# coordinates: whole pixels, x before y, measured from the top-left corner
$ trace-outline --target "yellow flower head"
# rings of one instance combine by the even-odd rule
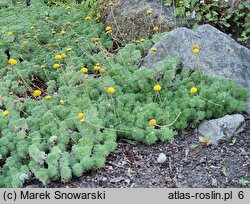
[[[8,64],[15,65],[17,64],[17,60],[16,60],[12,58],[10,58],[8,62],[10,63]]]
[[[81,68],[80,72],[83,73],[88,73],[88,68],[84,67],[82,68]]]
[[[96,71],[100,69],[101,68],[99,63],[97,63],[94,67],[93,69]]]
[[[155,126],[156,124],[156,120],[155,119],[151,119],[149,122],[150,127],[151,126]]]
[[[8,36],[12,36],[14,34],[10,31],[6,34],[8,34]]]
[[[159,27],[158,26],[154,26],[153,29],[154,31],[158,31],[159,29]]]
[[[54,59],[55,58],[57,60],[63,59],[62,58],[62,56],[60,55],[55,55]]]
[[[81,112],[79,113],[78,113],[77,117],[79,120],[83,119],[84,115],[85,114]]]
[[[65,104],[64,103],[64,102],[61,98],[59,101],[60,106],[61,105]]]
[[[107,93],[112,94],[116,93],[115,92],[115,88],[111,87],[110,87],[107,89]]]
[[[50,100],[52,98],[50,97],[52,96],[49,95],[45,96],[46,101],[47,100]]]
[[[35,90],[33,93],[34,98],[35,97],[38,97],[43,93],[39,90]]]
[[[153,13],[151,9],[149,9],[146,11],[146,15],[147,14],[149,15]]]
[[[156,47],[152,47],[151,50],[152,51],[154,52],[158,50],[157,49]]]
[[[199,45],[198,44],[194,44],[193,47],[193,51],[196,55],[199,51]]]
[[[107,26],[105,29],[106,33],[107,32],[112,30],[111,26]]]
[[[107,71],[103,68],[100,68],[99,71],[100,74],[103,74]]]
[[[180,5],[183,5],[183,1],[181,0],[179,2]]]
[[[144,42],[146,40],[142,38],[141,40],[140,38],[140,42]]]
[[[28,44],[28,41],[24,41],[23,44],[25,46],[29,45]]]
[[[84,123],[86,121],[84,119],[80,119],[80,123]]]
[[[87,16],[86,15],[85,20],[91,20],[91,16]]]
[[[160,91],[161,90],[161,86],[160,85],[156,85],[153,87],[154,91]]]
[[[138,43],[142,43],[140,42],[142,41],[138,40],[133,41],[138,44]]]
[[[51,31],[52,34],[56,34],[56,31],[54,30]]]
[[[64,53],[63,53],[60,55],[62,59],[64,59],[68,56]]]
[[[5,111],[4,110],[2,114],[3,116],[7,116],[11,113],[7,110],[6,110]]]
[[[63,30],[59,33],[61,33],[61,35],[65,35],[67,33]]]
[[[198,90],[196,87],[192,87],[190,90],[191,95],[192,94],[196,94]]]
[[[60,67],[60,64],[56,63],[53,65],[54,70],[55,69],[56,69]]]
[[[72,51],[72,48],[69,47],[65,49],[68,51]]]

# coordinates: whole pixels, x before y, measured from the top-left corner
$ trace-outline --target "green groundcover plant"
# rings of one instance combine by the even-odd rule
[[[96,22],[92,17],[88,8],[72,4],[71,6],[59,5],[50,8],[43,4],[35,3],[26,8],[23,4],[2,9],[0,15],[1,34],[0,39],[0,169],[0,187],[21,187],[27,179],[35,177],[45,185],[54,180],[68,181],[74,176],[80,177],[85,171],[104,166],[106,157],[117,148],[117,138],[123,137],[139,141],[149,145],[159,141],[167,141],[173,138],[179,131],[189,127],[195,127],[201,120],[223,116],[227,114],[242,111],[246,109],[247,90],[236,85],[231,81],[209,77],[197,71],[192,71],[188,68],[182,67],[178,57],[169,58],[156,64],[157,70],[139,67],[142,53],[148,51],[157,36],[153,40],[145,39],[136,44],[128,44],[114,55],[108,51],[112,47],[111,28],[105,29],[102,24]]]

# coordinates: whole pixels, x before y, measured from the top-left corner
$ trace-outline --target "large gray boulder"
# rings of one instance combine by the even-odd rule
[[[130,42],[153,34],[156,31],[153,31],[153,26],[158,26],[160,32],[169,31],[175,28],[177,23],[174,14],[174,9],[171,7],[167,7],[164,5],[164,1],[160,0],[113,0],[114,6],[110,7],[105,11],[103,13],[105,26],[112,26],[112,34],[121,42]],[[146,12],[148,9],[152,10],[152,15],[147,15]]]
[[[241,132],[244,131],[245,124],[245,120],[243,116],[239,114],[234,114],[236,115],[227,115],[223,117],[218,119],[210,120],[203,121],[200,125],[198,129],[198,131],[201,135],[209,137],[212,141],[212,144],[217,145],[221,142],[224,141],[230,141],[232,137]]]
[[[150,51],[146,57],[145,57],[142,65],[149,68],[154,68],[156,63],[165,59],[170,56],[180,56],[183,66],[189,67],[192,69],[198,69],[212,76],[234,79],[233,80],[237,83],[245,87],[250,88],[250,50],[236,42],[234,39],[210,25],[202,25],[194,31],[186,28],[178,28],[168,33],[161,38],[160,41],[153,46],[159,49],[156,52]],[[200,50],[196,57],[193,51],[193,44],[198,44],[200,49]],[[250,114],[250,99],[249,102],[249,107],[248,111]]]

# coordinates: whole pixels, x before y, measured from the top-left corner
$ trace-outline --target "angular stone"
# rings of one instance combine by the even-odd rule
[[[150,51],[141,65],[150,68],[154,68],[156,63],[165,60],[167,57],[180,56],[183,66],[196,70],[200,70],[210,75],[225,78],[229,78],[235,81],[238,84],[250,88],[250,50],[236,42],[234,39],[210,25],[202,25],[194,31],[186,28],[178,28],[164,35],[154,46],[159,49],[156,52]],[[193,44],[199,44],[199,52],[196,56],[193,52]],[[248,101],[248,113],[250,113],[250,98]]]
[[[112,26],[112,33],[121,43],[129,42],[154,34],[153,27],[158,26],[160,32],[169,31],[176,27],[177,23],[179,23],[174,16],[174,11],[173,7],[167,7],[164,5],[164,1],[160,0],[113,0],[114,6],[108,9],[103,13],[105,21],[105,26]],[[145,13],[148,9],[152,10],[152,14],[149,15]]]
[[[209,137],[212,141],[212,144],[217,145],[222,141],[230,141],[233,136],[240,133],[240,132],[244,131],[245,123],[245,119],[242,115],[238,114],[233,114],[235,115],[227,115],[221,118],[217,119],[203,121],[198,128],[198,131],[201,135]]]

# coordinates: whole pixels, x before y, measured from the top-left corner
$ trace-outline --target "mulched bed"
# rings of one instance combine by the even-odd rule
[[[229,142],[225,142],[216,146],[202,146],[198,138],[199,135],[193,130],[184,132],[178,136],[172,141],[168,143],[159,142],[154,145],[149,146],[133,141],[120,139],[118,148],[107,159],[105,167],[101,169],[85,173],[81,178],[73,178],[69,183],[54,182],[46,186],[52,188],[60,188],[67,187],[74,188],[79,187],[83,188],[102,187],[106,188],[129,187],[142,187],[146,188],[151,187],[177,187],[181,188],[190,187],[227,187],[236,188],[243,187],[239,183],[239,179],[244,178],[250,180],[250,117],[246,121],[246,127],[244,132],[236,136],[236,144],[233,145]],[[25,187],[45,187],[39,182],[34,179],[25,184]],[[167,161],[161,165],[157,161],[158,153],[164,153],[167,157]],[[221,170],[224,166],[226,169],[226,176],[222,174]],[[245,187],[249,187],[249,184]]]

